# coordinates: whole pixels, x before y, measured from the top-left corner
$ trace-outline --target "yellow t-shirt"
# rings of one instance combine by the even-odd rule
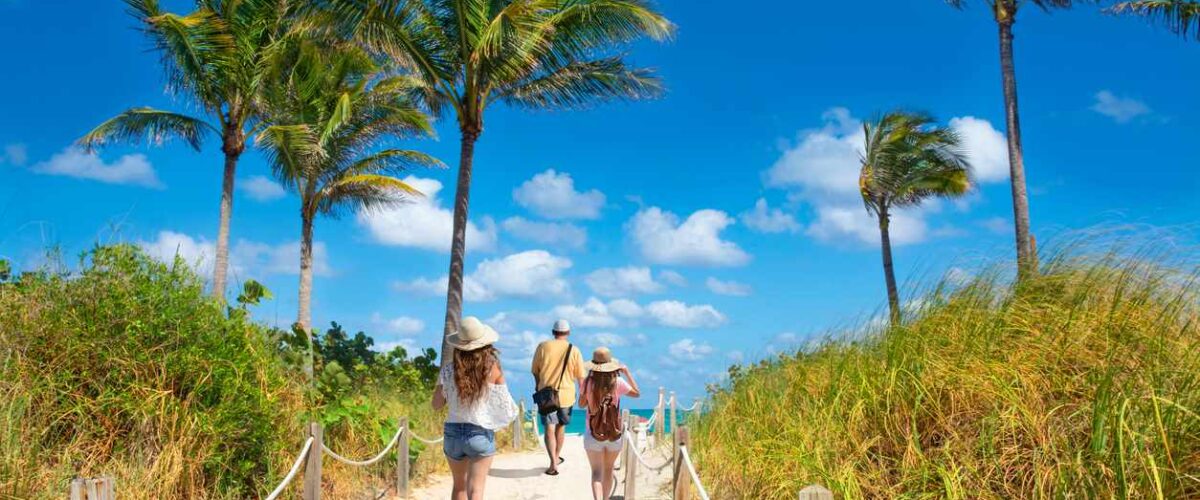
[[[533,356],[531,371],[537,382],[536,387],[539,390],[557,383],[562,372],[564,355],[570,344],[564,339],[551,339],[539,344]],[[584,368],[581,354],[578,346],[572,346],[565,376],[562,376],[561,383],[557,388],[559,401],[559,405],[564,408],[568,408],[574,405],[576,401],[576,381],[584,377]]]

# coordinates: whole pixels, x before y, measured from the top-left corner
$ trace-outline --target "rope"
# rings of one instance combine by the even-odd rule
[[[690,412],[694,410],[699,406],[700,402],[696,401],[690,407],[686,408],[678,408],[679,411],[688,412]]]
[[[630,436],[632,434],[627,430],[623,434],[623,438],[625,441],[627,446],[631,448],[636,459],[642,466],[655,471],[661,470],[671,463],[669,459],[663,465],[655,467],[651,466],[647,463]],[[625,465],[629,467],[629,464]]]
[[[444,440],[444,436],[440,437],[436,439],[429,439],[423,438],[413,432],[409,429],[407,433],[413,438],[417,440],[430,445],[440,443]]]
[[[285,488],[295,477],[311,449],[314,439],[311,435],[306,441],[302,450],[288,473],[280,484],[266,497],[266,500],[275,500],[282,492]]]
[[[703,486],[696,471],[688,453],[686,446],[680,446],[680,456],[684,464],[685,464],[693,482],[697,488],[700,497],[704,500],[710,500],[708,495]]]
[[[385,456],[399,440],[405,430],[402,426],[397,432],[389,443],[379,454],[372,458],[361,461],[357,461],[346,458],[334,452],[322,443],[322,447],[323,451],[338,461],[351,466],[368,466],[377,462]]]

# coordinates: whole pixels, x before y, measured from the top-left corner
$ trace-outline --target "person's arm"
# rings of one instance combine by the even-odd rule
[[[574,376],[581,384],[587,375],[580,351],[576,347],[571,353],[575,370]]]
[[[580,392],[577,398],[578,402],[578,406],[582,409],[587,410],[588,406],[588,402],[587,402],[591,392],[588,388],[588,384],[586,378],[581,384],[580,388]]]
[[[635,398],[640,397],[640,390],[636,382],[633,377],[631,371],[625,366],[620,367],[620,372],[627,380],[631,388],[627,396]]]
[[[499,359],[496,359],[488,376],[489,383],[500,385],[505,384],[504,374]]]
[[[446,406],[446,399],[443,386],[439,382],[436,386],[433,393],[431,405],[434,410],[440,410]]]
[[[530,370],[533,380],[533,384],[535,391],[539,389],[538,369],[541,364],[541,360],[543,352],[542,346],[540,343],[535,350],[531,363]]]

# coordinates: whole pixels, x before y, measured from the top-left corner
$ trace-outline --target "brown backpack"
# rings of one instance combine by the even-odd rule
[[[619,440],[622,436],[622,426],[619,405],[614,403],[612,393],[605,396],[601,402],[589,405],[587,416],[591,434],[596,440],[609,442]]]

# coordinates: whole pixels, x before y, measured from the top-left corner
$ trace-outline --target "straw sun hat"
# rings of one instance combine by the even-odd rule
[[[472,351],[495,343],[499,337],[498,333],[492,328],[483,323],[477,318],[473,316],[463,318],[458,332],[452,334],[447,338],[447,342],[456,349],[464,351]]]
[[[587,365],[587,369],[596,372],[604,373],[618,371],[622,366],[620,362],[612,357],[611,351],[606,347],[600,347],[594,351],[592,359]]]

